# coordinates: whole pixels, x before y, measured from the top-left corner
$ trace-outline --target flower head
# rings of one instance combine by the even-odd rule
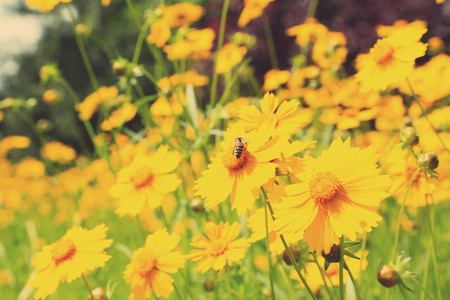
[[[180,241],[180,236],[176,233],[171,235],[164,229],[160,229],[153,234],[149,235],[146,240],[145,246],[134,251],[132,260],[127,266],[124,275],[126,282],[131,284],[131,290],[130,299],[146,299],[151,297],[153,290],[157,297],[163,297],[167,298],[174,289],[173,284],[174,280],[168,273],[176,273],[179,269],[184,267],[185,260],[182,254],[177,251],[173,251]]]
[[[426,51],[427,45],[420,42],[420,39],[427,29],[423,23],[421,26],[404,26],[396,30],[390,35],[377,41],[377,42],[368,54],[363,54],[357,57],[356,66],[359,71],[355,76],[357,80],[361,82],[361,88],[363,91],[376,90],[382,90],[386,89],[388,85],[406,78],[413,70],[415,59],[424,55]]]
[[[167,146],[161,146],[156,153],[149,155],[139,154],[135,156],[131,164],[119,171],[117,178],[116,184],[110,188],[110,195],[118,199],[119,203],[116,212],[121,216],[126,214],[134,216],[141,212],[144,208],[153,209],[160,206],[165,194],[175,191],[181,181],[176,174],[169,173],[176,169],[181,159],[179,153],[169,151]]]
[[[197,270],[203,273],[212,268],[217,271],[222,269],[225,265],[227,260],[232,261],[238,261],[245,257],[245,250],[250,246],[249,242],[242,238],[235,240],[240,233],[241,225],[236,222],[232,224],[221,222],[218,226],[212,222],[210,222],[205,225],[205,233],[206,237],[202,236],[192,238],[191,246],[201,249],[194,249],[187,257],[195,261],[199,261]]]
[[[247,48],[243,47],[239,47],[231,43],[226,43],[218,53],[217,64],[217,68],[216,66],[217,73],[221,74],[225,73],[229,71],[236,65],[241,62],[243,58],[247,52]]]
[[[243,214],[252,207],[255,200],[259,194],[259,188],[271,178],[275,177],[275,169],[277,165],[271,161],[280,156],[287,142],[287,138],[277,136],[269,140],[269,136],[267,133],[274,124],[264,123],[259,130],[252,133],[246,134],[241,126],[232,126],[225,134],[225,138],[221,145],[222,151],[213,159],[207,170],[202,173],[203,177],[197,180],[194,187],[196,194],[206,199],[205,207],[213,208],[231,195],[231,199],[232,209],[236,209],[239,215]],[[242,145],[242,152],[240,156],[235,153],[236,148],[235,137],[242,137],[242,141],[249,141],[244,145]]]
[[[76,151],[73,148],[62,143],[57,141],[53,141],[44,145],[42,149],[41,150],[41,155],[45,158],[52,161],[57,161],[63,163],[67,163],[75,159],[77,155]]]
[[[42,251],[36,254],[32,263],[36,268],[36,278],[29,283],[28,288],[38,287],[34,299],[42,299],[55,292],[60,282],[70,282],[79,277],[85,272],[104,266],[105,262],[109,260],[110,256],[105,253],[104,249],[110,246],[112,242],[112,239],[105,240],[107,228],[103,223],[90,230],[75,226],[66,233],[62,238],[50,245],[43,247]]]
[[[371,230],[382,219],[376,212],[381,201],[389,195],[385,191],[390,187],[390,177],[381,174],[376,164],[378,156],[373,146],[363,150],[350,146],[350,140],[343,142],[339,137],[332,144],[328,150],[323,152],[319,159],[309,158],[305,159],[303,169],[299,174],[293,174],[302,182],[286,186],[286,196],[278,206],[278,211],[275,215],[275,227],[282,233],[288,232],[299,233],[304,232],[303,238],[309,245],[311,251],[330,253],[329,252],[333,244],[338,244],[340,236],[344,235],[353,241],[358,233]]]

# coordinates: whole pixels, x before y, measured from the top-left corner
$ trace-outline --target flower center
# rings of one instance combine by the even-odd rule
[[[75,245],[73,241],[71,239],[67,238],[63,238],[63,239],[57,241],[54,250],[53,248],[52,258],[55,262],[57,265],[72,258],[75,254],[77,250]]]
[[[222,162],[227,169],[231,171],[235,171],[243,168],[246,162],[249,155],[249,153],[245,147],[242,151],[241,157],[237,158],[234,152],[234,146],[232,146],[225,150],[222,155]]]
[[[394,49],[389,42],[384,39],[379,41],[378,41],[371,50],[372,55],[375,61],[378,65],[384,65],[389,63],[393,60]]]
[[[135,265],[137,273],[139,273],[142,277],[146,277],[152,270],[156,269],[157,259],[151,249],[144,248],[137,250],[137,251],[134,256],[133,261],[137,264]]]
[[[213,240],[209,245],[207,249],[208,253],[212,256],[218,256],[223,254],[227,249],[227,244],[221,240]]]
[[[342,182],[334,175],[328,171],[323,172],[316,172],[313,176],[309,183],[310,196],[319,202],[323,203],[333,198],[342,186]]]
[[[150,170],[145,166],[143,166],[138,169],[135,172],[133,176],[131,176],[131,180],[136,189],[139,189],[147,185],[152,182],[153,176],[153,175]]]

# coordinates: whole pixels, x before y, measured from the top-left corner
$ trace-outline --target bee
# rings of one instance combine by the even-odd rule
[[[234,155],[235,155],[238,160],[242,155],[247,146],[248,142],[243,136],[236,136],[234,140]]]

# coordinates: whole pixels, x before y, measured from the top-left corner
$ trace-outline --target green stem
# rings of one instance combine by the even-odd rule
[[[210,106],[211,110],[214,107],[216,99],[216,92],[218,80],[218,74],[216,68],[217,67],[218,55],[223,45],[224,35],[228,9],[230,2],[230,0],[224,0],[224,2],[221,17],[219,34],[216,54],[214,58],[214,62],[213,77],[211,87]]]
[[[179,299],[182,300],[184,300],[182,297],[180,292],[175,284],[175,282],[173,285],[175,290],[177,294]]]
[[[429,121],[428,115],[422,106],[416,94],[415,93],[409,80],[406,77],[406,80],[412,93],[414,99],[419,106],[422,111],[422,114],[425,118],[431,128],[435,133],[437,137],[443,146],[446,151],[450,153],[450,150],[446,145],[439,134],[438,134],[430,120]]]
[[[139,17],[134,9],[133,2],[132,4],[131,0],[126,0],[127,5],[133,17],[135,22],[140,29],[141,27],[141,22],[139,18]]]
[[[270,22],[266,13],[264,10],[261,16],[263,24],[266,39],[271,63],[272,69],[279,69],[278,64],[276,51],[275,44],[273,37],[273,34],[271,29]]]
[[[288,277],[286,273],[286,270],[281,266],[283,265],[278,264],[279,273],[280,273],[284,280],[288,289],[289,295],[290,300],[295,299],[294,294],[294,292],[291,285],[291,282]]]
[[[352,273],[349,267],[347,270],[347,271],[350,277],[353,284],[357,300],[361,300],[361,296],[359,286]],[[363,259],[362,257],[361,260]]]
[[[318,5],[319,0],[310,0],[309,4],[305,18],[305,20],[309,18],[315,17],[314,16]]]
[[[299,276],[300,279],[308,292],[314,300],[317,300],[317,298],[307,283],[304,277],[301,273],[300,269],[292,254],[286,241],[283,235],[281,234],[279,235],[281,240],[296,271]],[[261,186],[261,190],[265,198],[268,207],[272,217],[275,221],[274,212],[270,203],[268,200],[267,195],[265,189]]]
[[[427,298],[432,299],[433,299],[433,297],[425,288],[416,278],[412,277],[411,276],[411,280],[415,282],[421,289],[425,296],[426,294]]]
[[[144,23],[140,29],[140,32],[137,40],[135,49],[132,60],[132,63],[137,64],[138,64],[139,59],[142,48],[142,44],[143,45],[146,33],[146,31],[149,25],[149,21],[148,21]]]
[[[316,264],[318,268],[324,284],[325,288],[330,299],[334,300],[334,299],[333,295],[332,295],[330,290],[326,281],[326,279],[323,273],[323,270],[319,264],[318,260],[317,259],[316,255],[312,255]]]
[[[271,291],[271,295],[273,300],[275,300],[276,299],[275,294],[274,284],[273,277],[273,271],[272,266],[271,255],[269,245],[270,244],[269,239],[268,220],[267,202],[268,201],[264,200],[265,204],[265,222],[266,238],[266,242],[267,254],[269,265],[269,275]]]
[[[434,268],[435,278],[436,283],[437,287],[438,296],[438,300],[442,299],[441,291],[440,290],[440,286],[439,282],[440,282],[439,278],[439,274],[437,264],[437,260],[435,243],[432,226],[430,215],[430,211],[427,199],[427,195],[426,197],[426,216],[430,234],[431,243],[432,247],[431,251]]]
[[[94,91],[98,90],[99,86],[88,56],[82,39],[81,36],[76,33],[76,25],[77,25],[76,21],[75,16],[69,4],[66,4],[66,7],[68,10],[72,20],[72,26],[74,31],[77,44],[78,47],[85,67],[90,79],[92,87]]]
[[[81,274],[87,288],[92,299],[95,299],[89,284],[84,274]]]
[[[230,300],[234,299],[231,297],[231,280],[229,274],[228,267],[226,264],[225,268],[226,274],[227,279],[228,295],[229,300]]]
[[[427,254],[422,281],[422,285],[424,288],[425,290],[427,283],[428,275],[428,271],[431,255],[431,251],[428,250],[432,247],[432,241],[430,237],[429,245],[430,244],[427,249],[428,249]],[[425,296],[424,290],[423,289],[420,296],[420,300],[423,300]]]
[[[418,168],[411,177],[401,206],[397,220],[395,235],[394,245],[390,260],[391,261],[393,261],[395,254],[397,250],[398,241],[400,229],[401,222],[401,218],[403,214],[407,197],[408,193],[416,175],[421,171],[421,168]]]
[[[342,234],[340,241],[340,251],[339,270],[340,296],[340,300],[345,300],[345,289],[343,281],[343,277],[344,261],[344,254],[345,250],[344,243],[344,237]]]

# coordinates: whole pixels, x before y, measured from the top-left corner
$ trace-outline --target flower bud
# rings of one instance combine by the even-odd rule
[[[379,269],[377,274],[377,278],[380,283],[381,284],[386,287],[389,288],[397,284],[398,280],[397,281],[397,276],[395,271],[394,268],[389,265],[384,265]]]
[[[103,288],[102,287],[98,287],[93,290],[92,289],[92,294],[94,297],[94,299],[93,300],[101,300],[105,299],[105,292]],[[89,299],[92,300],[92,297],[90,296],[89,295]]]
[[[125,64],[122,62],[124,61],[117,61],[113,63],[112,69],[115,75],[120,76],[126,75],[124,74],[126,73]]]
[[[85,24],[81,23],[80,23],[76,25],[75,30],[76,34],[80,36],[84,36],[86,35],[86,31],[87,29]]]
[[[59,96],[59,94],[57,90],[53,89],[49,89],[44,92],[42,96],[43,101],[48,104],[52,104],[56,102],[58,100]]]
[[[36,122],[36,126],[38,130],[42,132],[46,132],[52,128],[51,124],[48,120],[44,119],[40,119]]]
[[[425,163],[426,162],[427,169],[433,170],[437,168],[439,164],[439,160],[437,155],[435,153],[427,152],[429,153],[425,153],[423,157]]]
[[[265,288],[263,288],[262,292],[265,297],[272,297],[272,293],[271,289]]]
[[[285,250],[283,253],[283,259],[285,263],[289,266],[291,266],[293,264],[289,256],[287,251]],[[289,249],[291,252],[293,257],[296,262],[298,261],[299,255],[300,254],[298,250],[297,249],[293,247],[289,247]]]
[[[417,133],[413,127],[408,126],[404,128],[402,132],[402,141],[408,145],[408,146],[412,146],[417,145],[419,141],[419,137]]]
[[[322,249],[322,253],[321,253],[325,260],[330,263],[335,263],[340,261],[340,246],[335,244],[333,244],[333,245],[331,248],[329,253],[327,255]]]
[[[190,206],[192,210],[198,213],[203,211],[203,203],[201,199],[197,197],[197,198],[192,199],[190,203]]]
[[[211,278],[207,278],[205,282],[204,283],[204,290],[208,292],[214,291],[214,283],[212,279]]]

